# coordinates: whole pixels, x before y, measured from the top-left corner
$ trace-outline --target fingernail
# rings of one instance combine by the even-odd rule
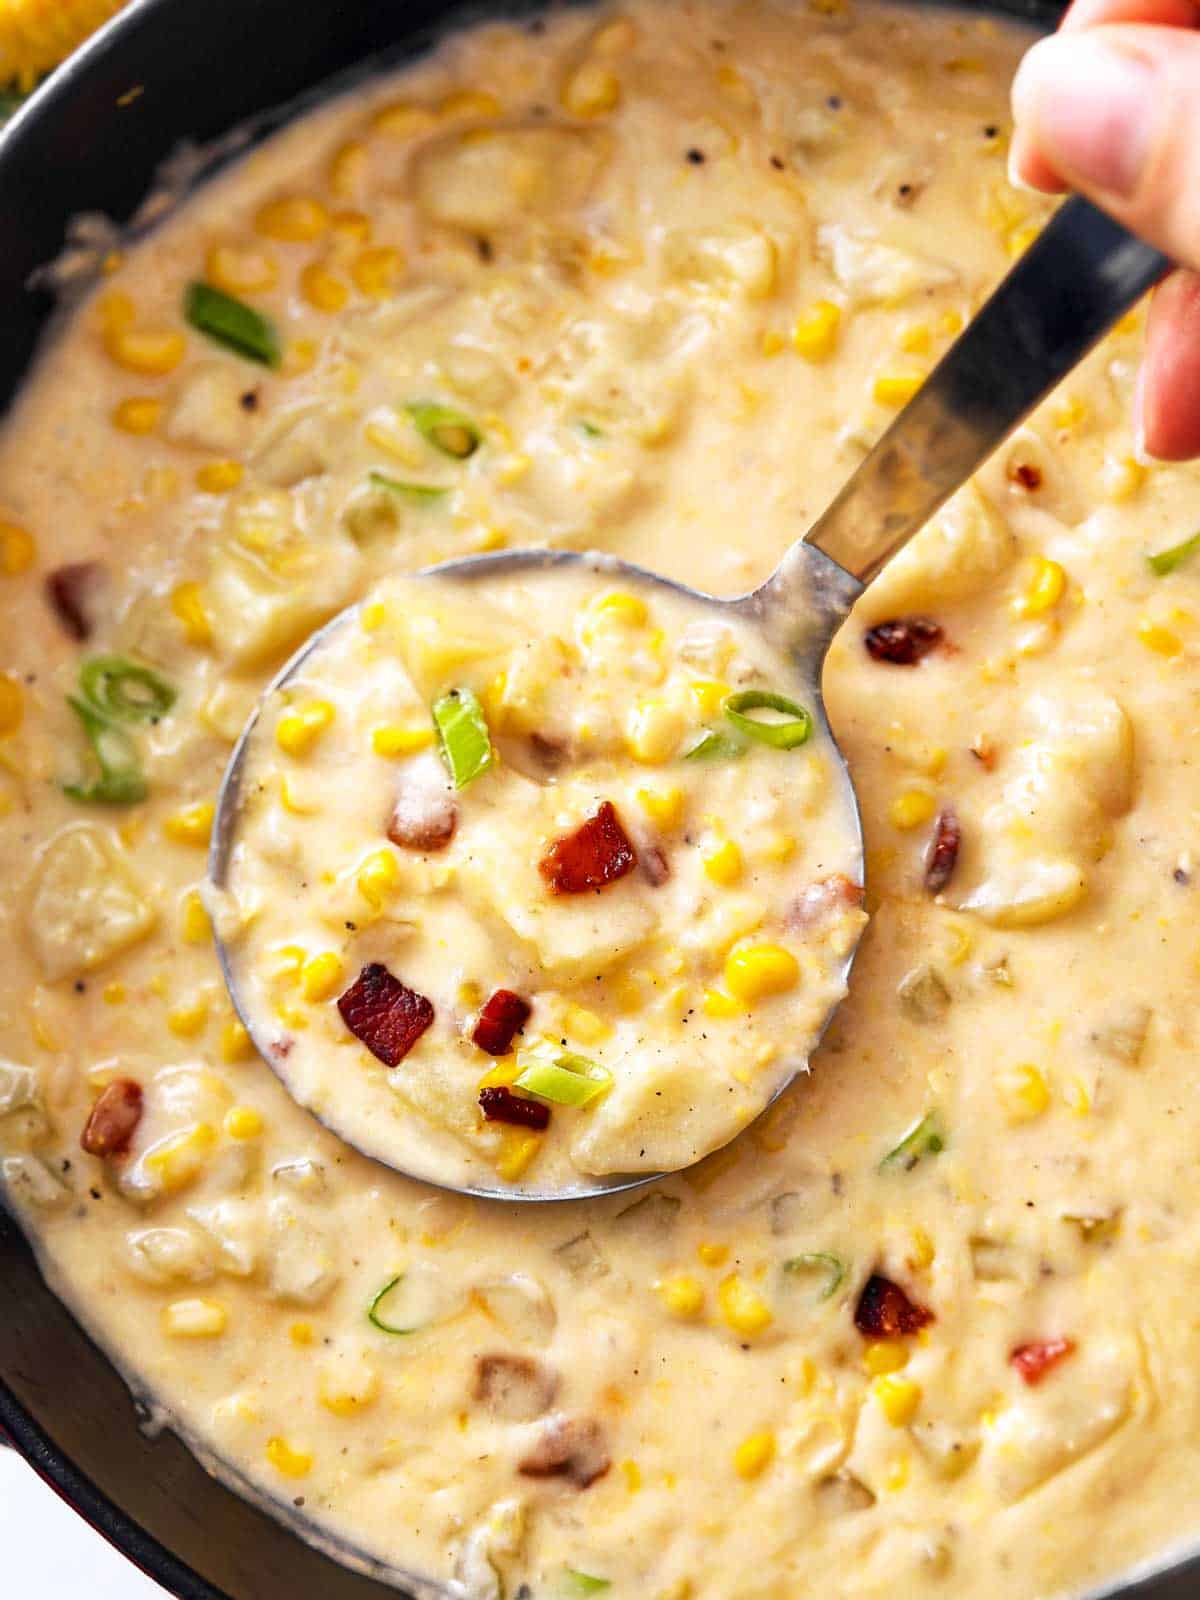
[[[1053,37],[1036,44],[1025,56],[1013,86],[1013,105],[1017,120],[1057,171],[1083,185],[1126,199],[1135,193],[1153,145],[1160,105],[1154,69],[1143,58],[1081,33]]]
[[[1146,449],[1145,411],[1146,373],[1144,366],[1139,372],[1136,380],[1133,401],[1134,458],[1141,466],[1150,466],[1154,461]]]

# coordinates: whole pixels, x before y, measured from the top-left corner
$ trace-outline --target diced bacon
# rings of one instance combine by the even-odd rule
[[[947,887],[956,869],[961,842],[961,826],[954,811],[946,808],[937,818],[925,857],[924,883],[927,891],[933,894],[939,893]]]
[[[481,1009],[472,1034],[473,1042],[481,1049],[492,1056],[503,1056],[511,1050],[514,1037],[522,1031],[532,1012],[532,1007],[523,997],[508,989],[498,989],[489,998]]]
[[[531,1450],[517,1465],[522,1475],[538,1478],[563,1476],[581,1490],[606,1474],[611,1464],[605,1432],[594,1418],[557,1415],[547,1420],[538,1439]]]
[[[539,870],[555,894],[577,894],[600,889],[631,872],[638,864],[637,854],[611,802],[603,801],[595,813],[570,834],[556,841],[539,863]]]
[[[81,1146],[86,1153],[104,1159],[121,1156],[127,1153],[134,1134],[142,1118],[144,1106],[143,1090],[137,1082],[127,1079],[118,1079],[106,1086],[93,1107],[81,1137]]]
[[[453,839],[459,819],[459,809],[440,763],[436,759],[429,761],[418,759],[408,764],[399,781],[395,803],[386,828],[387,838],[397,846],[426,853],[444,850]]]
[[[943,641],[943,628],[936,622],[922,615],[885,621],[867,630],[864,639],[865,648],[874,660],[897,665],[914,665]]]
[[[349,1030],[380,1060],[390,1067],[398,1065],[433,1022],[435,1013],[431,1001],[401,983],[382,963],[373,963],[363,968],[355,982],[337,1001],[339,1011]]]
[[[485,1119],[541,1131],[548,1127],[551,1115],[550,1107],[534,1099],[516,1095],[508,1087],[492,1085],[482,1088],[479,1095],[479,1103]]]
[[[818,880],[807,886],[792,903],[785,917],[786,925],[791,932],[803,932],[831,919],[835,914],[843,910],[861,907],[864,896],[863,888],[843,874],[834,874],[824,879]]]
[[[89,602],[104,575],[104,568],[99,562],[90,561],[65,565],[55,569],[46,576],[45,583],[47,598],[56,615],[70,636],[78,641],[86,640],[92,632],[93,620],[89,610]]]
[[[1073,1354],[1077,1347],[1075,1340],[1068,1337],[1057,1337],[1052,1339],[1027,1343],[1013,1349],[1008,1359],[1027,1385],[1034,1386],[1040,1383],[1048,1373]]]
[[[859,1297],[854,1316],[855,1325],[864,1336],[873,1339],[894,1339],[917,1333],[935,1319],[933,1313],[912,1301],[901,1287],[877,1272],[868,1279]]]

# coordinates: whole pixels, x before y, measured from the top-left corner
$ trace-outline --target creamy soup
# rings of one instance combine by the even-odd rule
[[[825,700],[864,805],[869,917],[849,994],[806,1075],[741,1136],[687,1173],[586,1203],[524,1207],[458,1198],[364,1160],[289,1097],[230,1009],[201,895],[214,797],[234,741],[265,683],[310,630],[384,581],[443,557],[538,542],[610,551],[722,594],[750,589],[819,510],[1042,221],[1046,205],[1005,182],[1006,90],[1024,37],[989,20],[890,8],[635,1],[623,10],[468,31],[395,80],[369,84],[254,151],[122,257],[45,355],[0,436],[0,1058],[0,1147],[7,1195],[57,1290],[186,1439],[305,1528],[476,1600],[702,1600],[1077,1594],[1192,1532],[1200,1484],[1200,1340],[1191,1291],[1200,1263],[1194,1032],[1199,792],[1191,761],[1200,655],[1200,476],[1135,460],[1129,420],[1142,317],[1132,315],[865,594],[829,657]],[[807,824],[731,808],[701,826],[697,852],[729,848],[751,867],[790,833],[807,872]],[[714,974],[655,948],[620,976],[699,1013]],[[504,981],[454,951],[438,984]],[[322,772],[314,766],[281,773],[298,808]],[[636,779],[658,795],[679,780],[670,760]],[[320,948],[296,910],[305,965]]]

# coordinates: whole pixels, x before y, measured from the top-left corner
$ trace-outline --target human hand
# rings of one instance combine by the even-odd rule
[[[1155,292],[1148,324],[1145,357],[1137,391],[1136,424],[1139,445],[1147,454],[1170,461],[1200,456],[1200,0],[1075,0],[1056,35],[1035,44],[1023,60],[1013,85],[1015,132],[1009,163],[1012,180],[1052,193],[1068,187],[1085,195],[1180,264]]]

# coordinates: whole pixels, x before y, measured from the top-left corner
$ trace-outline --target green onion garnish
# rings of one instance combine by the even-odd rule
[[[880,1162],[880,1171],[897,1168],[907,1171],[912,1170],[924,1157],[939,1154],[946,1146],[946,1136],[936,1112],[929,1112],[915,1122],[900,1141]]]
[[[455,408],[437,402],[411,402],[406,408],[416,427],[426,441],[444,455],[460,460],[470,457],[480,446],[483,436],[471,419]]]
[[[203,282],[193,281],[186,289],[183,314],[189,324],[209,339],[243,357],[271,368],[278,368],[282,360],[282,342],[273,322],[245,303]]]
[[[69,696],[67,702],[79,718],[100,774],[91,781],[62,785],[63,793],[74,800],[86,803],[131,804],[143,800],[148,792],[136,748],[127,732],[113,723],[85,701]]]
[[[817,1297],[818,1302],[826,1301],[833,1296],[846,1277],[847,1267],[840,1257],[826,1252],[811,1252],[794,1257],[784,1263],[784,1272],[794,1275],[822,1272],[826,1274],[826,1281]]]
[[[597,439],[605,437],[604,431],[594,423],[584,418],[579,418],[577,425],[580,431],[586,438]]]
[[[523,1068],[513,1086],[554,1104],[571,1107],[583,1107],[607,1091],[612,1083],[611,1073],[586,1057],[567,1051],[550,1051],[537,1047],[520,1053],[518,1059]]]
[[[383,473],[374,470],[369,473],[369,482],[373,486],[421,503],[433,503],[446,497],[450,493],[449,488],[419,484],[397,479]]]
[[[381,1288],[371,1301],[367,1311],[368,1321],[381,1331],[394,1336],[407,1336],[417,1331],[415,1327],[399,1327],[385,1320],[386,1310],[384,1303],[391,1294],[403,1282],[405,1274],[401,1273],[394,1277]]]
[[[175,689],[151,669],[120,655],[105,655],[91,658],[82,664],[80,675],[81,689],[86,700],[105,718],[120,722],[155,722],[170,710],[178,697]]]
[[[795,701],[771,691],[751,689],[729,696],[723,704],[724,714],[739,732],[755,740],[779,749],[793,749],[807,742],[813,733],[813,721],[809,712]],[[787,718],[782,721],[766,721],[746,714],[761,709],[774,711]]]
[[[711,729],[704,729],[695,743],[684,754],[684,760],[703,760],[736,759],[746,754],[746,745],[728,734]]]
[[[570,1597],[594,1595],[605,1591],[611,1587],[611,1580],[588,1574],[568,1567],[564,1568],[561,1586],[562,1595]]]
[[[457,688],[437,699],[432,710],[433,719],[439,736],[443,758],[457,788],[461,789],[492,766],[494,759],[489,730],[483,710],[475,694],[468,688]]]
[[[1148,555],[1146,559],[1149,567],[1158,576],[1166,575],[1172,572],[1200,548],[1200,531],[1189,538],[1156,554]]]

